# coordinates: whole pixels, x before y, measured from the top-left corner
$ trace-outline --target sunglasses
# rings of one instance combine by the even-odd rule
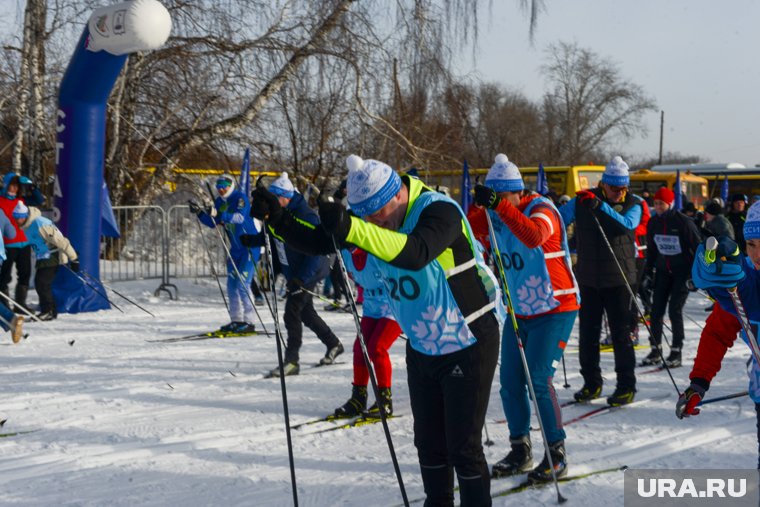
[[[609,190],[612,192],[619,193],[624,191],[628,189],[627,188],[626,186],[609,186]]]
[[[231,184],[228,180],[217,180],[216,184],[216,188],[219,189],[227,188],[232,185]]]

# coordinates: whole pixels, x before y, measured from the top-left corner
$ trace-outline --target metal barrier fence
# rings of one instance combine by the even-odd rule
[[[102,238],[100,266],[101,278],[106,281],[121,281],[145,279],[161,279],[155,294],[166,292],[172,300],[177,297],[177,287],[170,282],[170,278],[192,278],[212,276],[212,270],[209,264],[209,252],[216,272],[221,275],[226,274],[225,262],[226,254],[220,239],[223,235],[201,224],[187,205],[175,205],[166,210],[158,206],[115,206],[113,209],[121,238]]]

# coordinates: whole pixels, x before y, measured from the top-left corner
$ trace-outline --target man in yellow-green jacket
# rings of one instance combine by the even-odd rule
[[[278,204],[277,199],[262,187],[252,193],[252,216],[266,220],[271,232],[294,248],[313,254],[334,252],[333,237],[339,248],[357,246],[378,259],[379,275],[385,285],[391,312],[409,339],[406,347],[409,391],[414,423],[415,441],[428,505],[453,505],[453,471],[457,473],[463,507],[491,505],[489,474],[481,443],[481,434],[499,348],[499,325],[496,309],[498,294],[494,276],[486,266],[464,214],[456,202],[434,191],[415,178],[399,175],[384,163],[351,155],[348,159],[348,201],[352,214],[337,202],[320,202],[321,225],[313,226],[298,221]]]

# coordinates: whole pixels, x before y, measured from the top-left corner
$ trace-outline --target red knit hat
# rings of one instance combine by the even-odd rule
[[[674,192],[666,187],[662,187],[656,192],[654,196],[654,200],[659,200],[664,202],[668,204],[668,205],[672,205],[675,198]]]

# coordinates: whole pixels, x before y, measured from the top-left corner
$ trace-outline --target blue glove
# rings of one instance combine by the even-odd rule
[[[711,262],[706,256],[712,253],[706,251],[705,242],[699,245],[696,252],[692,270],[692,280],[695,286],[700,289],[721,288],[733,288],[746,277],[741,259],[741,254],[736,243],[728,237],[721,237],[714,255],[715,260]]]

